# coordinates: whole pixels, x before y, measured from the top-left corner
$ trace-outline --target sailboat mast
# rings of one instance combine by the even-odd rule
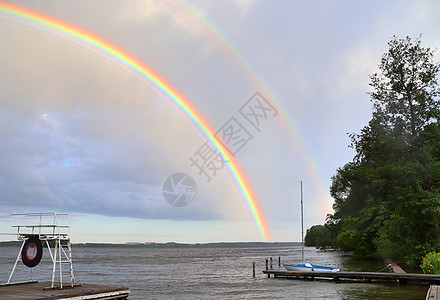
[[[301,242],[302,248],[302,261],[304,264],[304,232],[303,215],[303,196],[302,181],[300,182],[301,184],[301,224],[302,240],[302,244]]]

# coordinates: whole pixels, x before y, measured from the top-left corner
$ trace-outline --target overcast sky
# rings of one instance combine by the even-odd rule
[[[48,1],[13,1],[24,6],[86,29],[124,49],[152,68],[189,100],[215,129],[225,128],[232,118],[248,131],[248,139],[236,152],[236,159],[250,183],[264,212],[271,241],[300,241],[300,180],[304,183],[305,227],[323,223],[332,206],[329,187],[337,168],[352,160],[354,153],[349,147],[349,133],[358,133],[371,117],[368,75],[374,73],[392,35],[417,38],[422,33],[422,45],[440,49],[440,1],[283,1],[279,0],[175,1],[52,0]],[[8,219],[11,212],[70,212],[72,241],[77,242],[173,241],[184,242],[234,241],[261,241],[262,237],[233,179],[226,169],[220,170],[209,179],[190,162],[207,141],[187,118],[166,101],[150,86],[93,53],[53,35],[23,25],[0,16],[0,233],[13,232]],[[189,175],[197,185],[197,194],[187,206],[177,207],[169,204],[163,194],[164,183],[174,172]],[[256,128],[239,112],[256,92],[260,93],[270,111]],[[10,240],[9,236],[0,236],[0,240]]]

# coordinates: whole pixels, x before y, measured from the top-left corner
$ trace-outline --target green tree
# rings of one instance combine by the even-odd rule
[[[383,55],[379,68],[381,72],[370,76],[371,81],[370,85],[375,89],[370,95],[374,103],[375,116],[383,122],[385,126],[395,130],[399,133],[409,133],[414,136],[421,132],[426,124],[438,120],[439,114],[439,103],[437,98],[439,92],[436,78],[440,68],[439,64],[433,61],[433,53],[430,48],[422,48],[420,39],[413,41],[408,37],[405,39],[398,39],[394,37],[389,43],[389,51]]]
[[[305,242],[305,246],[313,246],[320,249],[326,249],[331,248],[334,243],[334,237],[332,232],[329,226],[325,225],[315,225],[308,229],[307,228],[306,235],[304,240]]]
[[[373,105],[372,120],[357,134],[351,134],[351,146],[356,152],[353,161],[338,169],[332,180],[330,192],[335,201],[333,206],[335,213],[328,217],[327,223],[336,234],[335,244],[343,250],[354,250],[354,254],[365,255],[401,256],[414,265],[418,265],[420,258],[428,252],[440,250],[440,234],[438,222],[440,218],[440,129],[439,90],[437,80],[440,64],[434,62],[432,49],[422,47],[420,39],[413,41],[408,36],[405,40],[394,37],[389,43],[389,50],[382,57],[379,67],[380,72],[370,76],[372,86],[374,90],[370,94]]]

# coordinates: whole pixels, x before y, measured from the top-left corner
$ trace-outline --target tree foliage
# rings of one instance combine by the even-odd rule
[[[426,124],[437,120],[439,115],[439,104],[436,98],[439,94],[436,78],[439,71],[439,65],[433,62],[433,52],[428,48],[422,48],[420,38],[414,42],[408,37],[404,39],[393,38],[389,43],[390,50],[383,55],[379,68],[382,73],[376,73],[370,76],[371,82],[370,84],[374,89],[370,96],[374,102],[375,117],[380,119],[388,129],[395,130],[397,134],[408,133],[414,136],[421,132]]]
[[[353,160],[337,170],[333,177],[330,192],[334,200],[334,214],[329,215],[326,226],[333,232],[333,244],[344,250],[352,250],[359,255],[406,258],[411,265],[418,266],[422,257],[428,252],[440,250],[440,119],[439,98],[440,92],[437,81],[440,65],[433,61],[434,55],[432,49],[422,47],[420,38],[414,40],[410,38],[400,39],[393,37],[389,44],[389,50],[384,54],[378,67],[380,72],[370,75],[370,85],[374,90],[369,94],[373,105],[372,119],[359,133],[350,135],[352,142],[350,146],[355,150],[356,154]]]
[[[332,232],[329,226],[325,225],[314,225],[316,226],[313,226],[309,229],[307,229],[306,234],[304,241],[305,242],[305,246],[313,246],[320,249],[324,250],[325,249],[332,248],[333,246],[333,241],[334,237]]]

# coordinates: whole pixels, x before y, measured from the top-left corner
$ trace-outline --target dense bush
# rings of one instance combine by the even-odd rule
[[[432,252],[430,252],[423,258],[422,263],[420,266],[425,274],[440,274],[440,253]]]

